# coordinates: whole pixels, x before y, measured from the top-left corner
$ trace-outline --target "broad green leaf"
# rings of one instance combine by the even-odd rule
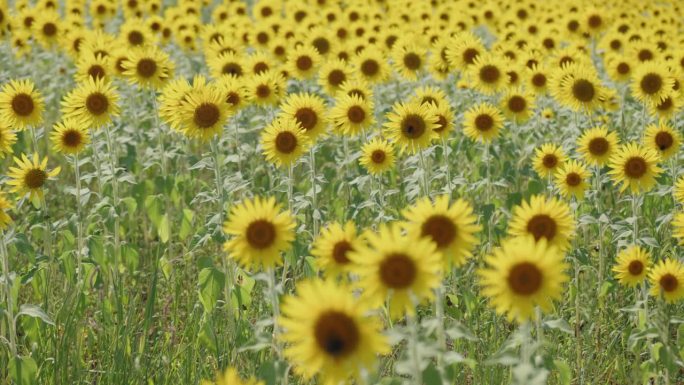
[[[34,359],[27,356],[18,356],[9,362],[9,371],[10,377],[16,385],[33,385],[37,384],[37,374],[38,368]]]
[[[35,305],[27,304],[22,304],[20,310],[15,317],[18,317],[23,315],[40,319],[47,324],[54,326],[54,322],[52,320],[39,306]]]
[[[225,284],[225,274],[215,268],[211,267],[212,268],[206,268],[200,271],[199,277],[200,295],[200,299],[205,311],[209,313],[213,310]]]

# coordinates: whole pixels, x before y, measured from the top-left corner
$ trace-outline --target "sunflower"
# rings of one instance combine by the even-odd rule
[[[385,81],[389,73],[389,66],[381,50],[372,46],[367,48],[353,58],[353,65],[355,70],[362,79],[372,84],[376,84]]]
[[[134,83],[136,83],[145,88],[160,89],[174,76],[174,66],[168,55],[156,46],[132,49],[129,53],[127,60],[123,61],[122,66],[124,69],[124,75],[128,77]]]
[[[322,60],[321,56],[314,47],[302,45],[298,45],[289,51],[287,56],[286,67],[289,73],[296,78],[304,80],[313,76],[317,71]]]
[[[13,221],[9,214],[6,212],[14,207],[13,206],[2,191],[0,191],[0,231],[6,229]],[[4,236],[2,233],[0,236]]]
[[[395,44],[391,52],[391,55],[393,66],[397,73],[403,78],[410,81],[414,81],[417,79],[418,75],[425,65],[425,58],[427,53],[425,49],[420,47],[415,43]]]
[[[396,143],[400,148],[402,152],[414,153],[429,146],[431,142],[437,135],[434,130],[437,128],[438,119],[428,105],[422,105],[415,101],[407,103],[395,103],[392,110],[387,116],[388,122],[385,123],[385,132],[388,138]]]
[[[478,37],[469,32],[464,32],[455,36],[452,41],[446,52],[446,57],[451,67],[460,70],[464,70],[475,63],[475,60],[482,54],[486,53],[486,49],[484,45]]]
[[[378,175],[393,168],[395,164],[395,159],[394,148],[391,142],[376,137],[370,140],[368,143],[364,144],[361,151],[362,153],[359,159],[359,163],[372,175]]]
[[[91,78],[96,80],[99,79],[111,80],[111,75],[113,75],[113,70],[111,64],[111,57],[100,54],[94,54],[90,52],[84,52],[79,58],[76,64],[77,70],[75,76],[76,81],[80,82],[84,82]]]
[[[662,120],[666,120],[671,119],[681,110],[682,106],[682,97],[672,93],[659,102],[654,103],[647,106],[650,114],[656,116]]]
[[[316,264],[326,277],[338,277],[350,272],[351,262],[349,254],[358,248],[360,238],[357,232],[354,222],[348,221],[343,225],[339,223],[332,223],[322,230],[314,242],[311,253],[316,259]]]
[[[533,167],[540,177],[547,177],[552,175],[557,171],[559,167],[563,165],[567,159],[567,156],[561,146],[548,143],[541,146],[535,150],[535,156],[533,162]]]
[[[672,234],[674,238],[678,239],[679,245],[684,245],[684,211],[675,213],[671,223],[672,227]]]
[[[671,94],[674,83],[674,80],[665,64],[658,62],[649,61],[638,66],[634,71],[632,75],[631,90],[633,96],[638,100],[647,105],[659,103],[664,99]]]
[[[634,67],[631,61],[625,57],[621,55],[612,55],[605,58],[606,71],[610,78],[617,82],[626,82],[630,80],[632,75],[633,67]]]
[[[177,131],[182,131],[182,119],[178,112],[185,101],[187,96],[193,89],[190,83],[184,78],[172,79],[163,89],[158,99],[158,111],[159,117],[173,129]]]
[[[318,83],[329,95],[334,96],[341,89],[341,85],[350,78],[352,74],[348,64],[345,61],[335,58],[326,61],[321,67],[318,73]]]
[[[571,215],[569,206],[565,203],[555,198],[547,198],[542,195],[533,195],[529,201],[524,201],[521,205],[514,207],[513,214],[509,224],[508,234],[512,236],[525,236],[532,235],[535,241],[539,241],[543,239],[551,245],[557,247],[562,251],[567,249],[570,245],[570,240],[574,237],[575,223]]]
[[[340,85],[340,89],[337,94],[342,94],[352,96],[357,96],[365,100],[373,100],[373,91],[369,84],[364,80],[360,78],[352,78],[352,79],[345,81]]]
[[[653,149],[659,153],[662,161],[666,160],[675,154],[676,154],[679,149],[681,139],[679,133],[667,123],[663,122],[657,125],[653,124],[647,127],[644,134],[644,145]]]
[[[0,92],[0,119],[13,128],[21,131],[29,126],[36,126],[40,124],[43,119],[42,115],[44,108],[43,96],[35,89],[34,83],[30,80],[11,80],[9,83],[5,84]]]
[[[675,183],[673,187],[673,194],[676,201],[677,202],[681,204],[684,204],[684,176],[680,176]]]
[[[85,121],[87,126],[95,128],[103,127],[111,122],[114,117],[118,116],[120,110],[118,105],[119,97],[116,89],[111,83],[102,79],[95,79],[89,78],[68,94],[67,94],[62,102],[62,112],[66,118],[72,118]]]
[[[616,264],[612,269],[618,281],[625,286],[633,287],[643,282],[647,275],[650,268],[650,254],[644,249],[638,246],[630,246],[620,252],[617,256]]]
[[[663,170],[656,164],[660,161],[660,157],[657,151],[649,147],[645,147],[635,143],[630,143],[622,145],[610,159],[610,169],[609,174],[616,183],[623,183],[620,189],[621,193],[629,187],[632,193],[644,192],[649,190],[655,185],[657,176]]]
[[[44,48],[49,49],[58,44],[59,38],[63,32],[62,23],[60,19],[60,15],[55,11],[44,11],[36,13],[36,17],[31,26],[32,34],[33,38],[37,40]]]
[[[481,103],[471,107],[464,113],[463,120],[463,125],[464,134],[473,140],[485,142],[491,142],[499,133],[504,124],[504,117],[501,111],[496,107],[488,103]]]
[[[525,67],[525,73],[527,81],[526,85],[533,91],[538,95],[546,94],[548,88],[549,78],[549,74],[548,69],[544,65],[534,64],[531,68]]]
[[[373,306],[381,306],[387,299],[391,318],[396,319],[406,314],[415,315],[415,302],[429,300],[434,297],[433,290],[441,284],[442,257],[433,242],[425,238],[419,238],[403,235],[401,226],[395,223],[389,225],[380,225],[378,233],[369,232],[366,237],[369,245],[364,245],[350,254],[350,258],[355,265],[354,269],[360,277],[359,286],[363,288],[363,295]]]
[[[544,240],[535,242],[534,238],[528,236],[504,240],[502,246],[484,260],[488,266],[478,271],[482,288],[482,294],[490,299],[490,304],[498,314],[506,314],[509,320],[523,323],[532,319],[536,306],[546,312],[550,311],[554,300],[560,299],[564,293],[562,285],[570,279],[565,272],[568,266],[561,251],[555,246],[548,243]]]
[[[16,143],[17,139],[17,135],[7,126],[0,122],[0,159],[4,159],[5,155],[13,153],[12,146]]]
[[[286,86],[286,80],[280,73],[272,71],[268,71],[263,73],[249,77],[245,83],[245,87],[247,91],[248,99],[250,101],[257,105],[264,106],[270,106],[278,104],[281,98],[285,94]]]
[[[576,111],[591,112],[597,108],[599,101],[599,97],[603,91],[598,76],[593,68],[587,65],[571,65],[559,70],[560,81],[553,81],[552,93],[556,100]]]
[[[472,256],[472,249],[477,242],[476,233],[482,229],[477,223],[477,219],[470,204],[461,199],[450,204],[448,196],[443,195],[435,198],[434,203],[427,197],[422,198],[411,207],[404,210],[402,214],[406,221],[405,225],[409,235],[418,238],[425,238],[430,240],[437,246],[437,250],[442,253],[444,268],[448,269],[451,265],[460,266],[464,264],[468,258]]]
[[[7,183],[12,187],[11,191],[17,193],[21,198],[29,193],[29,199],[37,206],[39,206],[44,197],[43,187],[48,179],[55,176],[60,173],[61,167],[56,167],[55,169],[48,171],[47,166],[48,158],[44,157],[42,161],[39,158],[38,154],[34,153],[32,159],[23,154],[21,155],[21,159],[14,157],[14,161],[17,167],[10,167],[8,175],[10,179]]]
[[[217,79],[216,84],[223,94],[231,112],[236,112],[244,107],[248,104],[248,98],[249,96],[248,91],[244,83],[244,78],[239,78],[231,76],[222,76],[221,78]]]
[[[261,145],[265,156],[267,160],[279,167],[289,167],[294,164],[311,145],[311,141],[305,131],[297,121],[290,117],[282,117],[276,119],[265,128],[261,136]]]
[[[66,154],[77,154],[83,150],[88,143],[90,143],[90,136],[88,130],[88,126],[86,121],[75,118],[65,118],[62,122],[55,124],[52,132],[50,136],[55,151]]]
[[[606,164],[610,158],[618,148],[619,139],[616,133],[608,130],[605,126],[598,126],[585,131],[577,140],[577,150],[584,158],[587,163],[600,166]]]
[[[198,138],[203,141],[207,141],[211,139],[216,135],[220,135],[227,120],[231,113],[227,102],[224,95],[219,88],[214,85],[205,85],[201,87],[193,87],[193,90],[186,95],[185,100],[181,105],[179,113],[183,128],[183,133],[190,138]]]
[[[227,368],[223,373],[218,373],[215,381],[202,380],[200,385],[264,385],[264,382],[253,379],[243,380],[235,369],[231,368]]]
[[[666,302],[673,303],[684,299],[684,264],[678,260],[672,259],[667,259],[661,261],[651,269],[648,277],[651,287],[650,294],[655,297],[662,296]]]
[[[215,56],[209,57],[207,61],[207,65],[209,68],[211,76],[215,78],[219,78],[223,75],[229,75],[239,77],[246,73],[246,68],[242,58],[235,53],[230,51],[228,51]]]
[[[575,160],[570,160],[558,168],[555,174],[555,181],[562,195],[567,198],[574,197],[579,200],[583,198],[585,190],[589,187],[588,181],[590,177],[590,173],[584,164]]]
[[[153,38],[148,31],[143,20],[136,18],[129,18],[121,25],[119,34],[121,42],[128,48],[141,47],[147,45],[154,45]]]
[[[507,81],[502,59],[493,53],[484,53],[477,56],[473,64],[468,67],[468,75],[472,82],[473,87],[481,93],[490,95],[498,92]]]
[[[289,94],[282,104],[281,109],[280,116],[294,118],[301,126],[305,130],[306,134],[310,139],[314,140],[326,132],[328,121],[328,117],[326,113],[326,108],[325,101],[319,96],[307,93],[297,93],[295,94]]]
[[[447,106],[449,105],[449,101],[447,96],[445,92],[441,89],[437,87],[433,86],[421,86],[415,90],[415,99],[421,104],[432,104],[438,107]]]
[[[506,116],[510,119],[518,123],[524,123],[531,117],[534,111],[534,96],[521,90],[509,90],[503,97],[501,103],[501,108]]]
[[[255,197],[232,207],[229,218],[224,225],[224,232],[231,237],[224,245],[224,250],[244,268],[254,270],[274,268],[282,263],[281,253],[289,248],[294,238],[294,230],[295,224],[294,219],[289,211],[280,211],[280,206],[273,197],[265,198]]]
[[[282,316],[278,322],[284,330],[280,337],[286,342],[285,356],[294,366],[294,371],[308,382],[318,374],[321,385],[336,385],[343,382],[352,382],[351,378],[359,378],[364,373],[372,370],[378,355],[389,353],[389,345],[381,333],[382,325],[377,316],[369,315],[369,309],[364,303],[353,296],[349,288],[334,281],[310,280],[297,284],[297,294],[284,297],[282,308]]]
[[[333,125],[334,130],[338,131],[344,135],[353,136],[357,135],[375,123],[373,115],[374,106],[372,102],[357,96],[342,95],[337,98],[335,106],[331,109],[329,115]]]

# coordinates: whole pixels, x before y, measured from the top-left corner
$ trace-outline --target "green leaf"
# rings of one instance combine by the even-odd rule
[[[51,319],[39,306],[35,305],[27,304],[22,304],[20,310],[15,317],[18,317],[23,315],[31,317],[40,319],[47,324],[54,326],[54,322]]]
[[[561,319],[550,320],[544,321],[544,326],[551,329],[555,329],[569,334],[573,334],[574,332],[573,330],[568,323],[568,322],[561,318]]]
[[[38,368],[36,363],[33,358],[26,356],[21,357],[17,355],[9,364],[9,371],[10,377],[16,385],[33,385],[37,384],[37,372]]]
[[[442,385],[442,379],[440,374],[433,362],[422,372],[422,383],[425,385]]]
[[[179,233],[179,240],[185,240],[188,236],[192,234],[194,230],[193,227],[193,223],[194,213],[192,210],[185,208],[187,209],[183,209],[183,217]]]
[[[168,217],[167,213],[166,215],[165,213],[162,217],[157,230],[158,230],[158,234],[160,239],[163,243],[167,243],[169,239],[170,235],[170,227]]]
[[[214,308],[223,288],[225,284],[225,274],[215,268],[211,267],[212,268],[206,268],[200,271],[199,277],[200,293],[200,300],[204,308],[205,312],[211,312]]]
[[[554,360],[554,365],[559,372],[560,384],[563,385],[570,385],[572,378],[572,374],[571,370],[569,366],[565,361],[561,360]]]

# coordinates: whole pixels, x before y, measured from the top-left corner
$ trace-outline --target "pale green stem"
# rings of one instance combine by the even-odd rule
[[[114,270],[118,275],[119,268],[119,264],[121,260],[120,222],[119,209],[118,211],[119,201],[119,190],[116,164],[118,157],[116,149],[113,142],[110,130],[109,125],[105,125],[105,130],[107,145],[110,156],[109,157],[112,181],[112,192],[113,206],[115,214],[114,219],[115,220],[114,227],[114,257],[115,263]]]
[[[80,167],[78,154],[75,154],[73,158],[74,163],[74,167],[76,187],[76,203],[77,209],[76,215],[77,225],[76,223],[77,231],[77,284],[81,286],[83,278],[83,256],[84,242],[82,209],[81,188]]]
[[[452,193],[451,177],[450,173],[449,160],[448,151],[449,149],[448,144],[446,138],[442,138],[443,154],[446,176],[448,195],[450,198]]]
[[[5,310],[7,319],[10,351],[13,359],[17,354],[17,339],[15,326],[14,309],[12,294],[12,286],[9,267],[9,259],[5,241],[5,232],[0,232],[0,255],[2,260],[3,276],[6,301],[6,308]]]
[[[423,190],[424,196],[430,198],[430,189],[429,174],[429,170],[424,157],[423,151],[419,150],[419,158],[423,172]]]
[[[313,239],[317,238],[318,232],[319,221],[318,216],[318,207],[316,186],[315,153],[315,147],[312,146],[310,153],[310,170],[312,186],[312,208],[313,230]]]

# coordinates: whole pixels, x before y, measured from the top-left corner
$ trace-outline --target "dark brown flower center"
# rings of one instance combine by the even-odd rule
[[[433,215],[424,222],[421,227],[421,236],[425,237],[429,236],[434,243],[441,249],[449,246],[457,237],[457,228],[451,219],[442,215]]]
[[[638,157],[629,158],[625,164],[624,169],[625,174],[630,178],[636,179],[640,178],[646,174],[647,170],[647,164],[644,158]]]
[[[521,262],[512,267],[507,278],[508,284],[510,288],[515,294],[528,296],[536,293],[541,287],[543,278],[542,273],[536,265],[528,262]]]
[[[405,117],[401,123],[401,130],[405,137],[412,139],[416,139],[421,137],[425,132],[426,128],[426,124],[424,120],[421,116],[414,114],[410,114]]]
[[[472,65],[479,54],[478,50],[477,50],[473,48],[467,48],[467,49],[463,51],[463,53],[462,57],[464,62],[468,65]]]
[[[475,126],[478,131],[486,132],[487,131],[491,130],[494,126],[494,120],[492,116],[488,114],[479,114],[475,119]]]
[[[258,85],[256,89],[256,96],[262,99],[268,98],[271,94],[271,89],[268,85],[260,84],[262,85]]]
[[[255,220],[248,225],[246,232],[246,239],[250,246],[255,249],[262,250],[271,246],[276,241],[276,228],[272,223],[266,220]]]
[[[554,154],[547,154],[542,158],[542,162],[545,168],[550,169],[551,169],[557,166],[558,162],[558,157]]]
[[[313,66],[313,60],[308,56],[301,56],[297,58],[296,63],[296,67],[301,71],[306,71],[310,70]]]
[[[296,149],[297,145],[297,137],[291,132],[285,131],[278,133],[275,139],[275,146],[277,150],[281,153],[286,154],[290,154]]]
[[[600,15],[591,15],[588,19],[588,23],[590,27],[594,29],[599,28],[602,24],[602,19]]]
[[[625,75],[629,73],[631,68],[630,67],[628,63],[622,62],[618,64],[617,68],[617,72],[621,75]]]
[[[56,35],[57,31],[57,26],[53,23],[49,22],[44,24],[42,30],[44,35],[50,37]]]
[[[336,87],[343,83],[346,79],[346,75],[345,74],[342,70],[339,70],[335,69],[337,70],[332,70],[328,75],[328,83],[331,85]]]
[[[378,149],[373,151],[371,155],[371,159],[374,163],[378,164],[382,164],[385,160],[386,159],[386,155],[385,151]]]
[[[572,88],[572,92],[575,98],[582,102],[589,102],[593,100],[595,95],[595,88],[593,84],[589,81],[585,79],[577,79],[573,84]]]
[[[261,44],[267,44],[269,40],[269,36],[267,33],[263,32],[259,32],[256,37],[257,42]]]
[[[630,262],[628,266],[628,270],[630,274],[636,276],[640,275],[643,271],[644,270],[644,266],[642,262],[638,260],[634,260]]]
[[[139,75],[145,78],[149,78],[155,75],[157,68],[157,63],[151,59],[145,58],[140,60],[137,64],[136,68],[138,75]]]
[[[508,107],[512,112],[516,113],[520,113],[524,111],[526,109],[527,105],[526,99],[518,95],[513,95],[508,101]]]
[[[76,130],[68,130],[62,133],[62,141],[64,146],[72,148],[78,147],[82,142],[83,137],[80,131]]]
[[[295,113],[295,118],[305,130],[309,131],[315,128],[318,122],[318,116],[316,112],[312,109],[307,107],[303,107],[298,109]]]
[[[404,55],[403,60],[404,66],[410,70],[414,71],[419,69],[421,65],[422,61],[419,55],[418,55],[414,53],[408,53]]]
[[[671,134],[667,132],[661,131],[656,134],[655,138],[655,142],[659,149],[662,151],[669,149],[673,144],[674,140]]]
[[[616,50],[616,51],[620,49],[622,45],[622,43],[620,40],[616,39],[615,39],[610,42],[610,46],[612,50]]]
[[[532,78],[532,82],[534,86],[540,88],[545,86],[547,81],[547,79],[545,75],[540,73],[536,73]]]
[[[372,76],[376,75],[379,71],[380,67],[378,63],[373,59],[365,59],[361,65],[361,70],[364,75],[368,76]]]
[[[359,124],[363,122],[364,121],[366,117],[366,113],[364,109],[360,106],[355,105],[350,107],[347,111],[347,117],[349,121],[355,124]]]
[[[215,104],[211,103],[202,103],[195,109],[193,119],[194,123],[200,128],[204,129],[212,127],[219,121],[220,117],[220,109]]]
[[[405,254],[399,253],[395,253],[387,256],[380,265],[380,278],[384,285],[393,289],[404,289],[410,287],[416,279],[417,273],[417,268],[413,260]]]
[[[256,74],[260,74],[269,70],[270,69],[267,63],[261,62],[257,62],[253,67],[253,72]]]
[[[35,107],[33,99],[30,95],[24,93],[20,93],[13,97],[11,103],[12,109],[16,115],[24,117],[31,115],[33,112]]]
[[[649,73],[642,78],[640,83],[640,87],[642,91],[648,95],[652,95],[660,91],[663,84],[663,80],[659,74]]]
[[[441,115],[437,115],[437,118],[436,127],[432,130],[438,133],[442,132],[446,129],[448,125],[448,121],[446,117],[440,114]]]
[[[679,284],[678,279],[673,274],[667,273],[662,276],[659,281],[660,286],[664,292],[672,292],[676,290],[678,288]]]
[[[105,74],[105,70],[102,66],[95,64],[97,65],[92,65],[88,70],[88,74],[91,78],[96,79],[100,79],[105,77],[106,73]]]
[[[498,81],[501,76],[501,72],[496,66],[490,65],[485,65],[480,69],[479,74],[480,80],[486,83],[494,83]]]
[[[144,40],[144,38],[143,34],[139,31],[131,31],[128,35],[127,37],[130,44],[136,46],[143,44]]]
[[[668,111],[674,106],[672,98],[668,96],[668,97],[663,100],[659,103],[657,104],[656,108],[660,111],[664,112]]]
[[[582,181],[581,177],[578,173],[572,172],[571,172],[566,175],[566,184],[569,186],[574,187],[579,185]]]
[[[47,174],[41,169],[34,168],[27,171],[25,175],[24,180],[25,185],[30,189],[36,189],[41,188],[44,184],[47,178]]]
[[[652,51],[648,49],[643,49],[638,52],[638,57],[639,61],[643,62],[652,60],[654,57],[654,55]]]
[[[597,156],[601,156],[605,154],[609,149],[609,142],[605,138],[599,137],[591,140],[588,145],[589,152],[593,155]]]
[[[108,98],[104,94],[96,92],[87,96],[85,104],[89,112],[94,115],[100,115],[107,112],[109,104]]]
[[[314,327],[314,333],[317,344],[321,349],[334,358],[341,358],[352,354],[358,347],[361,338],[358,327],[354,319],[342,312],[332,310],[321,314],[317,320]]]
[[[534,216],[528,221],[527,226],[527,231],[534,236],[535,240],[538,241],[543,237],[550,241],[555,237],[557,230],[557,225],[555,220],[546,214],[539,214]]]
[[[226,102],[232,106],[236,106],[240,103],[241,99],[241,97],[238,92],[229,92],[226,97]]]
[[[343,240],[336,243],[335,244],[332,251],[332,256],[336,263],[341,264],[347,264],[351,261],[347,256],[349,252],[354,250],[351,244],[347,240]]]
[[[232,63],[227,63],[223,65],[222,69],[222,73],[226,75],[233,75],[237,77],[241,76],[243,72],[242,68],[239,64],[230,62]]]
[[[328,53],[330,49],[330,44],[328,40],[322,37],[320,37],[313,40],[312,44],[322,56]]]

